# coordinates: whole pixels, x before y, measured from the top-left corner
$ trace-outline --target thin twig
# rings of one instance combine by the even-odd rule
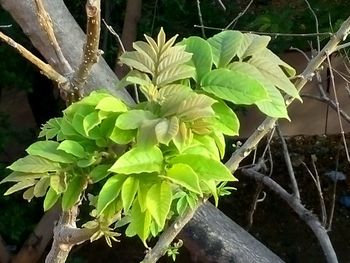
[[[300,194],[298,186],[293,167],[291,161],[290,156],[286,142],[284,137],[280,129],[278,123],[276,126],[276,130],[278,135],[280,138],[282,146],[283,152],[284,157],[291,183],[292,187],[292,191],[295,198],[300,199]]]
[[[256,190],[254,194],[253,199],[250,210],[249,209],[248,216],[248,224],[246,228],[246,229],[248,232],[251,228],[253,224],[254,218],[254,214],[256,210],[258,202],[259,202],[259,197],[263,189],[263,185],[261,182],[257,182],[257,185]]]
[[[217,1],[223,10],[226,11],[226,7],[221,0],[217,0]]]
[[[332,88],[333,90],[335,103],[336,105],[338,119],[340,130],[340,131],[344,146],[347,159],[347,160],[350,164],[350,158],[346,140],[341,117],[339,103],[337,94],[335,86],[334,74],[333,73],[331,62],[329,57],[330,53],[326,52],[326,56],[330,73],[331,83]]]
[[[12,27],[12,24],[8,24],[10,25],[0,25],[0,28],[7,28]]]
[[[290,50],[298,51],[300,53],[304,56],[307,62],[311,61],[310,60],[310,59],[306,53],[300,49],[295,47],[290,47]]]
[[[205,30],[203,22],[202,13],[201,11],[200,0],[197,0],[197,8],[199,20],[201,27],[200,26],[203,38],[206,38]]]
[[[319,28],[319,24],[318,19],[308,0],[304,0],[306,3],[315,20],[316,33],[318,34],[316,35],[317,41],[317,49],[318,53],[319,53],[321,49],[320,46],[320,41]]]
[[[333,36],[333,33],[329,32],[311,33],[290,33],[272,32],[268,32],[254,31],[240,30],[240,32],[247,33],[257,34],[262,35],[266,35],[271,36],[276,38],[280,36],[283,37],[304,37],[321,36],[329,36],[329,37]],[[226,29],[224,28],[213,27],[201,25],[194,25],[195,28],[201,28],[218,31],[223,31]]]
[[[103,18],[102,20],[103,22],[111,34],[115,36],[117,38],[118,44],[123,53],[127,52],[120,37],[113,28],[113,27],[107,24]],[[133,84],[134,93],[135,95],[135,99],[136,103],[140,103],[139,98],[138,90],[136,84]],[[132,69],[131,67],[128,68]]]
[[[224,30],[226,30],[230,28],[232,26],[233,29],[235,25],[239,19],[241,17],[247,12],[251,5],[254,1],[255,0],[251,0],[248,4],[243,11],[242,11],[227,25]]]

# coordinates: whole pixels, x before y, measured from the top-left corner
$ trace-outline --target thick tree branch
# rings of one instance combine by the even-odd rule
[[[314,233],[320,244],[324,253],[327,262],[332,263],[337,263],[338,261],[333,247],[326,230],[321,224],[319,220],[312,212],[307,209],[301,204],[299,199],[288,193],[277,183],[271,178],[251,169],[242,169],[242,173],[247,176],[261,182],[274,192],[284,200],[288,203],[288,204],[298,215],[311,229]]]
[[[87,0],[86,7],[87,20],[86,39],[86,43],[84,44],[82,61],[74,75],[73,79],[74,91],[76,97],[81,98],[84,94],[83,89],[87,80],[87,79],[91,72],[93,65],[96,64],[100,55],[99,44],[100,37],[101,19],[100,12],[101,14],[100,0]]]
[[[44,0],[46,10],[53,22],[55,34],[56,38],[64,56],[73,69],[77,69],[80,64],[83,53],[83,48],[86,38],[83,32],[72,16],[62,0]],[[63,74],[62,66],[51,44],[48,40],[47,33],[43,30],[38,21],[35,3],[34,1],[24,1],[0,0],[0,5],[6,10],[10,12],[12,16],[21,27],[26,35],[28,36],[33,44],[41,53],[52,67]],[[108,89],[111,93],[120,98],[129,104],[133,104],[133,101],[128,93],[124,90],[117,90],[115,86],[118,80],[113,72],[102,58],[101,58],[97,64],[93,67],[92,72],[88,78],[85,87],[86,94],[99,87]]]

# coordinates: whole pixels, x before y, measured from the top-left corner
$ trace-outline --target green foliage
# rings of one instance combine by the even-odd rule
[[[266,48],[269,38],[235,31],[222,32],[207,40],[197,37],[191,37],[175,45],[176,36],[167,41],[164,33],[161,29],[156,41],[145,35],[146,42],[139,41],[134,44],[135,51],[125,53],[121,57],[122,62],[134,69],[118,85],[136,84],[147,100],[134,106],[128,106],[105,91],[96,91],[64,110],[62,117],[49,120],[42,128],[40,136],[45,139],[32,144],[27,150],[28,155],[8,166],[13,172],[0,183],[16,182],[5,194],[9,194],[24,189],[23,197],[29,201],[34,197],[44,197],[44,209],[48,211],[55,203],[60,202],[63,210],[68,210],[83,201],[88,194],[91,208],[91,220],[85,223],[84,227],[95,230],[92,241],[104,237],[109,245],[119,235],[115,231],[116,227],[127,225],[125,233],[128,237],[138,235],[146,247],[148,238],[156,236],[166,227],[168,221],[175,215],[181,215],[188,209],[193,209],[200,200],[213,196],[217,205],[219,196],[227,195],[231,188],[225,186],[225,182],[237,180],[220,160],[225,152],[225,135],[238,135],[239,122],[235,114],[225,101],[236,104],[255,104],[265,113],[271,116],[288,118],[282,94],[300,97],[283,70],[293,77],[295,71]],[[170,254],[175,257],[176,248]]]

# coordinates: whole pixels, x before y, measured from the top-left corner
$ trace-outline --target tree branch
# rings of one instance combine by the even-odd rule
[[[100,0],[87,0],[86,7],[85,5],[86,10],[87,18],[86,40],[83,51],[84,51],[82,61],[74,75],[73,79],[74,91],[74,95],[77,99],[81,98],[84,94],[84,87],[88,77],[90,75],[93,65],[96,64],[100,55],[99,44],[100,37],[101,19],[100,14],[101,10],[100,5]]]
[[[6,247],[6,245],[1,236],[0,237],[0,262],[3,263],[9,263],[10,261],[11,256]]]
[[[321,246],[325,256],[328,263],[337,263],[338,261],[333,247],[326,230],[321,224],[319,220],[312,212],[307,209],[301,204],[299,199],[288,193],[277,183],[271,178],[251,169],[242,169],[243,174],[260,182],[264,183],[267,187],[273,191],[284,200],[288,203],[288,204],[298,215],[311,229],[313,231]]]

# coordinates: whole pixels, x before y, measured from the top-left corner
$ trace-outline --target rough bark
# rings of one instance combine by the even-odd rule
[[[192,219],[184,228],[178,237],[183,240],[186,247],[192,252],[194,251],[194,260],[198,259],[204,263],[255,263],[282,263],[283,261],[260,242],[224,214],[213,205],[207,202],[198,209]]]
[[[83,46],[85,42],[85,35],[70,13],[62,0],[45,0],[44,2],[46,9],[53,21],[55,34],[59,44],[65,57],[74,70],[79,66],[83,53]],[[39,24],[36,12],[34,1],[24,1],[0,0],[1,6],[8,11],[20,26],[24,32],[30,39],[33,44],[45,58],[47,62],[61,73],[64,72],[54,49],[51,45],[46,33],[42,29]],[[109,67],[105,61],[101,58],[97,64],[93,68],[92,73],[89,77],[86,84],[86,92],[88,93],[97,87],[101,88],[105,88],[128,103],[134,103],[128,93],[123,90],[116,90],[115,85],[118,80],[114,73]]]

